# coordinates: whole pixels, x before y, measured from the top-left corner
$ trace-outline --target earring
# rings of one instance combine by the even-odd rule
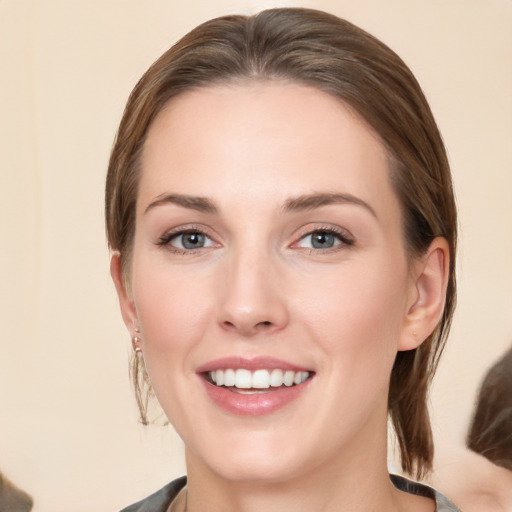
[[[136,333],[140,333],[141,332],[139,327],[135,327],[135,329],[134,329]]]
[[[136,336],[132,338],[132,345],[133,349],[137,355],[141,354],[142,352],[142,348],[138,345],[141,341],[142,340],[138,337]]]

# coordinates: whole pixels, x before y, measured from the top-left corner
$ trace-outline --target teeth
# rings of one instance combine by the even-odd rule
[[[252,378],[252,388],[261,389],[270,388],[270,376],[268,370],[258,370],[253,373]]]
[[[292,371],[286,371],[284,375],[284,384],[289,387],[293,385],[295,376],[295,373]]]
[[[219,386],[235,387],[241,389],[267,389],[271,387],[280,387],[284,385],[289,387],[303,383],[309,378],[310,373],[306,371],[300,371],[296,372],[288,370],[275,369],[271,370],[263,369],[259,369],[253,372],[246,369],[224,369],[226,370],[219,369],[208,373],[212,382]]]
[[[283,379],[284,375],[282,370],[278,369],[273,369],[270,375],[270,386],[274,387],[278,387],[282,386],[283,382]]]
[[[235,387],[245,389],[253,388],[252,387],[251,371],[244,369],[240,369],[235,371]],[[216,370],[218,376],[219,371],[222,372],[222,370]],[[223,385],[217,383],[217,385]]]
[[[236,379],[235,375],[235,371],[231,369],[227,369],[224,373],[224,385],[230,387],[235,386]]]

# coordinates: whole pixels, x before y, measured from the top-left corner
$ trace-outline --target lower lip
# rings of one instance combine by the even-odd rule
[[[271,388],[268,392],[249,394],[243,394],[232,391],[225,387],[217,386],[202,378],[204,385],[209,396],[214,403],[226,411],[233,414],[247,416],[259,416],[272,413],[286,406],[296,399],[306,390],[311,379],[309,379],[302,383],[294,386],[281,388]]]

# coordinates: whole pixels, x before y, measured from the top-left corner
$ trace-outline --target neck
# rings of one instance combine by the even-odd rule
[[[297,512],[327,511],[334,510],[355,511],[378,510],[396,510],[389,507],[383,509],[381,498],[393,502],[389,479],[386,470],[377,475],[366,472],[364,476],[341,467],[335,479],[324,471],[317,471],[305,477],[290,478],[284,481],[267,482],[251,481],[227,481],[207,471],[198,472],[191,470],[188,477],[188,512],[193,512],[207,509],[212,512],[259,512],[263,509],[267,512],[275,512],[285,510],[293,510]],[[369,506],[360,507],[365,501]],[[363,485],[366,481],[372,485]],[[382,506],[376,507],[377,502]],[[352,464],[347,463],[347,468]]]
[[[382,512],[400,512],[408,510],[434,512],[435,506],[431,500],[403,493],[395,489],[390,480],[386,464],[386,442],[385,437],[379,446],[369,446],[364,452],[345,453],[343,458],[334,456],[332,460],[323,460],[322,464],[298,476],[271,481],[251,480],[238,481],[221,477],[187,452],[188,493],[187,502],[187,512],[206,510],[213,512],[279,512],[290,510],[297,512],[332,512],[342,510],[346,512],[368,512],[378,510]]]

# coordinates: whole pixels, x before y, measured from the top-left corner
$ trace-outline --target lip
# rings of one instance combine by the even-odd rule
[[[241,394],[222,386],[217,386],[205,378],[206,373],[219,369],[247,369],[253,371],[260,369],[278,369],[296,371],[310,371],[314,377],[314,372],[307,369],[276,358],[265,356],[260,356],[255,358],[248,359],[240,357],[227,357],[208,362],[197,369],[197,373],[202,382],[209,397],[213,403],[225,411],[234,415],[255,417],[270,414],[288,405],[300,397],[308,388],[312,378],[300,384],[289,387],[272,388],[252,394]]]
[[[283,360],[267,356],[259,356],[254,358],[232,357],[221,358],[209,362],[197,368],[197,373],[204,373],[220,369],[246,369],[253,371],[260,369],[278,369],[294,371],[311,371],[310,369],[289,363]]]

